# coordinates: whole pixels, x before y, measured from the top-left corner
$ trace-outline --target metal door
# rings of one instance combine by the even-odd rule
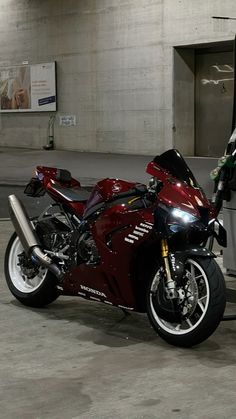
[[[206,52],[198,50],[196,54],[196,73],[195,114],[195,155],[200,156],[219,157],[223,154],[231,132],[233,99],[233,52]]]

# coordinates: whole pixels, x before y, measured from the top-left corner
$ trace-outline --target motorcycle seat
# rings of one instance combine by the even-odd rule
[[[64,187],[59,185],[55,185],[54,183],[53,188],[61,197],[70,202],[86,202],[88,199],[90,195],[90,192],[80,187]]]
[[[56,180],[57,180],[62,183],[66,183],[71,181],[72,177],[70,172],[68,170],[64,169],[57,169],[56,176]]]

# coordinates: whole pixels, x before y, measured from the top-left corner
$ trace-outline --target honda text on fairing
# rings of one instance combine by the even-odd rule
[[[41,307],[52,302],[60,295],[71,295],[102,302],[126,310],[146,312],[153,327],[161,337],[171,344],[188,347],[202,342],[214,332],[222,318],[225,307],[225,285],[223,275],[214,258],[214,254],[204,247],[209,237],[214,235],[223,246],[227,243],[224,228],[218,224],[214,208],[210,204],[178,150],[170,150],[160,155],[147,165],[147,172],[152,176],[148,187],[142,184],[107,178],[98,182],[90,193],[83,189],[78,181],[72,178],[69,171],[50,167],[38,166],[25,192],[29,196],[38,197],[47,192],[54,202],[38,217],[30,220],[20,200],[14,195],[9,196],[10,215],[16,231],[9,241],[5,257],[5,275],[10,291],[23,304],[33,307]]]

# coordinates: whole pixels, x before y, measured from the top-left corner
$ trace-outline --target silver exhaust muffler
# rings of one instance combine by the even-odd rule
[[[11,220],[14,226],[16,232],[25,251],[27,255],[31,257],[33,261],[40,265],[42,265],[49,269],[60,281],[64,276],[59,268],[45,252],[41,249],[40,242],[35,231],[27,213],[21,201],[14,195],[10,195],[8,198],[9,204],[9,211]]]

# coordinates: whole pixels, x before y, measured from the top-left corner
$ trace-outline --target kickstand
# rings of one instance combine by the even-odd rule
[[[222,321],[229,321],[236,320],[236,314],[231,314],[233,315],[227,315],[223,316]]]

